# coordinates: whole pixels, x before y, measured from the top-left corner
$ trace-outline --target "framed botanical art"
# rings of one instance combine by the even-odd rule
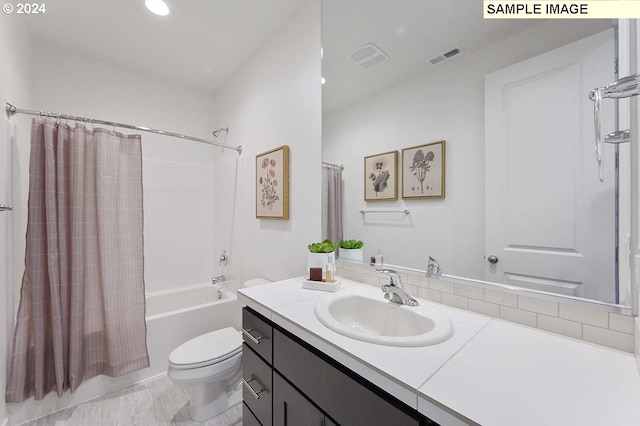
[[[287,220],[289,217],[289,147],[285,145],[284,146],[256,155],[256,218],[269,219],[276,219]]]
[[[432,143],[408,148],[402,150],[402,199],[408,199],[435,198],[445,198],[445,140]]]
[[[397,174],[398,154],[398,150],[385,153],[364,157],[364,187],[365,201],[374,201],[397,200],[398,196]]]

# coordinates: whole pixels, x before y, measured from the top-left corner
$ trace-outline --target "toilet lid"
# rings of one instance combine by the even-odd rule
[[[198,336],[186,342],[171,352],[169,356],[169,362],[174,366],[180,368],[197,368],[213,364],[229,358],[241,352],[242,348],[242,338],[239,332],[232,327],[228,327]]]

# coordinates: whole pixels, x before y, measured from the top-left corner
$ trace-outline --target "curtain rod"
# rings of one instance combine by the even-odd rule
[[[5,107],[7,118],[9,118],[13,115],[18,114],[25,114],[49,118],[50,117],[67,120],[79,121],[92,124],[98,124],[108,126],[124,128],[134,130],[142,131],[189,140],[208,144],[218,146],[223,148],[236,150],[239,156],[242,152],[242,146],[230,146],[217,142],[185,135],[167,131],[159,130],[141,126],[125,124],[112,121],[108,121],[64,114],[22,109],[16,107],[10,103],[6,103]],[[218,132],[222,131],[229,132],[228,127],[212,132],[216,138]]]
[[[342,170],[344,170],[344,165],[340,165],[332,163],[326,162],[323,161],[322,164],[325,165],[334,167],[338,168]]]

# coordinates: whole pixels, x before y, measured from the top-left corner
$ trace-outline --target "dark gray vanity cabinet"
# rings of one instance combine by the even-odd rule
[[[243,347],[244,411],[243,424],[251,426],[258,424],[265,426],[416,426],[437,425],[412,408],[407,406],[384,391],[273,323],[246,306],[243,310],[243,331],[245,343]]]
[[[337,426],[317,408],[292,386],[278,373],[274,371],[273,376],[273,424],[285,426]]]
[[[242,331],[244,342],[242,350],[242,374],[243,396],[243,424],[250,425],[272,426],[273,391],[272,382],[273,373],[271,364],[272,356],[272,334],[273,330],[270,321],[251,310],[244,307]]]
[[[272,400],[273,396],[272,375],[272,367],[262,359],[245,344],[243,344],[242,364],[243,396],[244,404],[248,407],[263,426],[272,426]]]

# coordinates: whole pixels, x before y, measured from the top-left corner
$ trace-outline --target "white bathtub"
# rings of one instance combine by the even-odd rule
[[[208,283],[183,287],[178,289],[164,290],[146,293],[146,317],[147,321],[152,321],[165,316],[176,315],[193,310],[221,304],[235,298],[235,294],[228,292],[222,292],[222,296],[220,299],[217,289]]]
[[[173,290],[152,292],[146,294],[147,308],[146,318],[147,322],[147,340],[151,364],[149,377],[166,371],[168,364],[168,357],[171,351],[181,344],[199,335],[224,327],[233,327],[240,331],[241,321],[241,310],[235,293],[228,291],[222,291],[222,298],[218,300],[218,292],[210,283],[206,283]]]
[[[240,330],[241,322],[241,309],[234,292],[223,290],[222,299],[218,299],[217,292],[210,283],[205,283],[172,290],[166,290],[146,293],[147,313],[146,317],[148,350],[150,358],[150,367],[116,378],[98,376],[86,381],[72,394],[67,392],[59,399],[54,392],[48,395],[41,401],[28,400],[20,404],[15,404],[10,407],[10,424],[20,424],[106,394],[112,391],[137,383],[166,372],[168,365],[168,356],[174,348],[194,337],[216,329],[230,326]]]

